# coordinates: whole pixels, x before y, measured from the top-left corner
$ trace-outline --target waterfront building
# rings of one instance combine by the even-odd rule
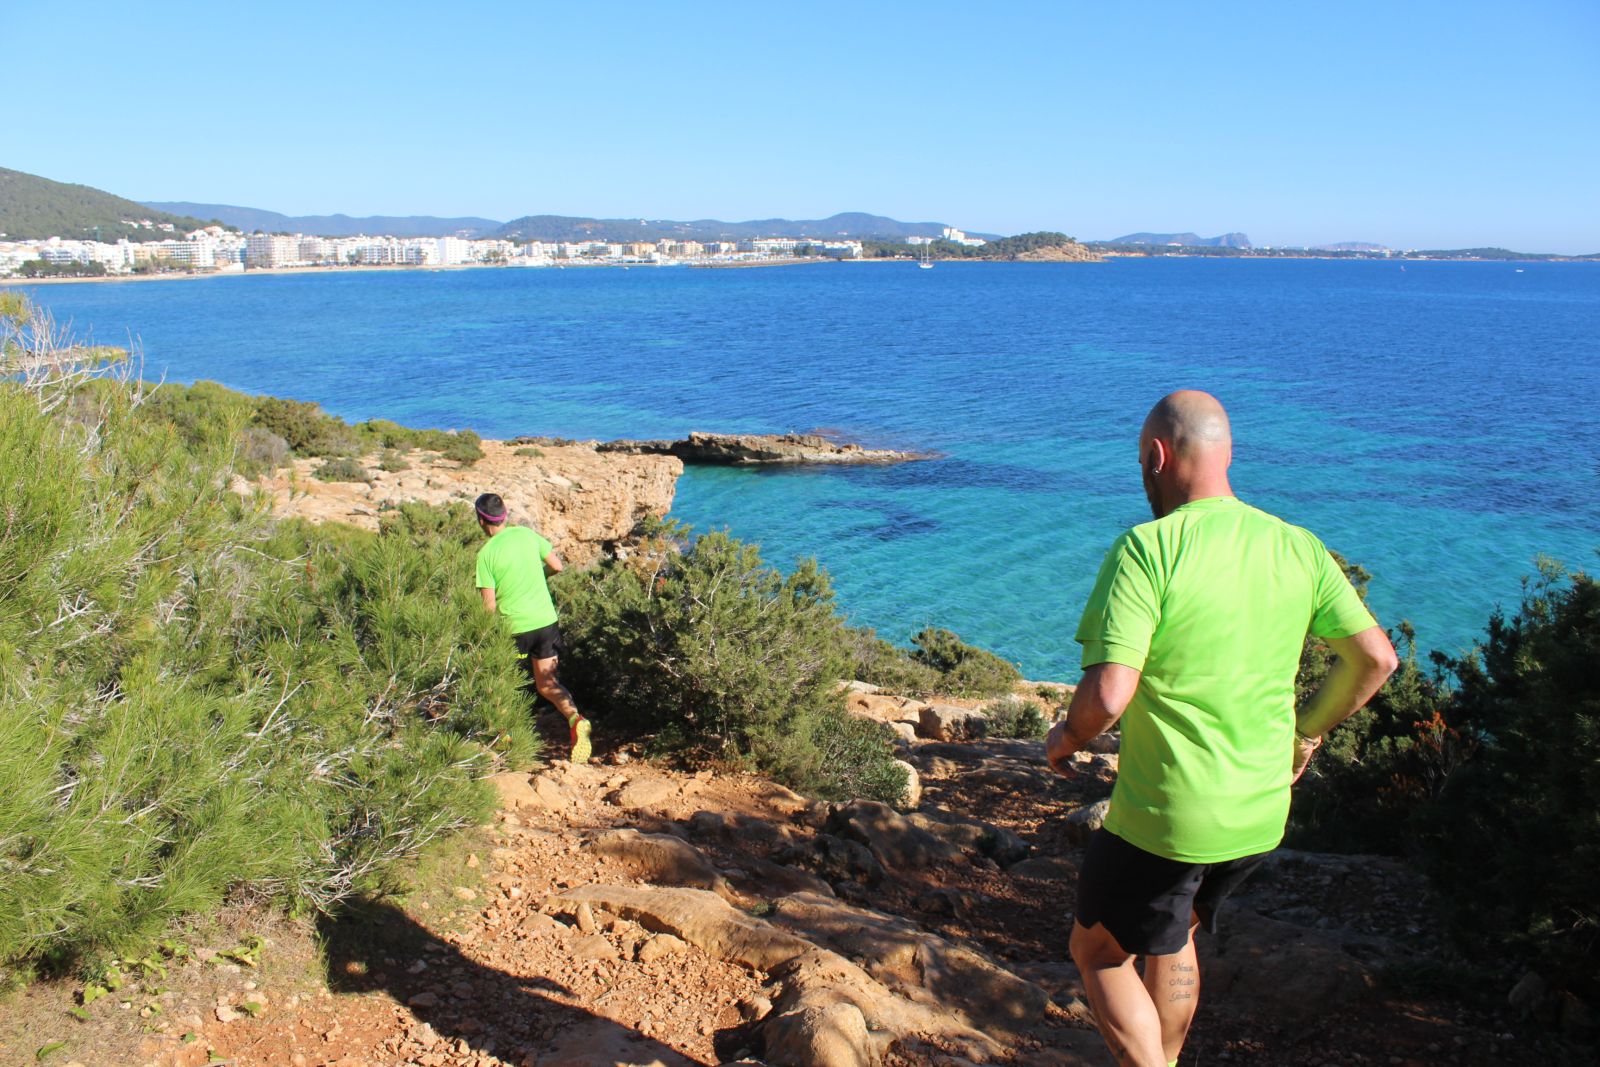
[[[296,265],[302,262],[300,254],[300,238],[290,235],[257,233],[247,237],[245,258],[246,266],[269,268]]]

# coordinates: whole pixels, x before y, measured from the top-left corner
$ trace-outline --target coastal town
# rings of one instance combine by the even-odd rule
[[[0,241],[0,276],[34,276],[54,274],[132,275],[170,273],[237,273],[259,269],[402,266],[432,268],[473,266],[558,267],[573,265],[738,265],[814,258],[848,260],[863,258],[862,241],[780,236],[721,241],[669,240],[622,242],[599,241],[550,242],[442,237],[350,236],[342,237],[258,232],[247,235],[216,224],[185,232],[171,224],[144,219],[123,221],[150,234],[144,241],[122,238],[113,242],[52,237],[35,240]],[[950,228],[941,239],[974,247],[983,241]],[[932,237],[909,239],[908,244],[932,243]]]

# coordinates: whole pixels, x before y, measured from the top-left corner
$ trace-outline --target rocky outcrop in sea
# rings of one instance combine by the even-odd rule
[[[692,432],[685,438],[677,440],[618,440],[599,444],[596,451],[607,454],[648,455],[669,455],[691,464],[722,465],[876,464],[904,462],[935,458],[932,454],[886,449],[872,449],[854,443],[840,442],[819,434],[728,434]]]

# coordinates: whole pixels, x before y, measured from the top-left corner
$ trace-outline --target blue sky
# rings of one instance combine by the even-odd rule
[[[1505,246],[1528,251],[1600,252],[1600,4],[1589,1],[1335,3],[826,3],[345,3],[205,4],[0,1],[10,96],[0,165],[144,199],[231,203],[292,213],[480,215],[500,219],[539,213],[652,218],[812,218],[853,209],[1001,234],[1053,228],[1090,240],[1136,231],[1246,232],[1259,245],[1365,240],[1401,247]]]

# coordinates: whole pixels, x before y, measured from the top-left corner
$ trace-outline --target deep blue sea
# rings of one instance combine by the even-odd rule
[[[1412,620],[1423,648],[1461,649],[1475,640],[1496,605],[1513,608],[1540,552],[1593,571],[1600,531],[1600,265],[1423,262],[1127,259],[1100,264],[846,264],[739,270],[653,269],[496,270],[246,276],[163,283],[49,285],[32,294],[96,343],[140,342],[148,378],[212,379],[241,390],[314,400],[350,421],[382,416],[413,425],[476,429],[485,436],[671,437],[695,430],[774,432],[828,428],[865,443],[937,451],[946,458],[891,467],[792,471],[689,470],[681,480],[674,515],[700,529],[726,527],[784,568],[810,554],[832,573],[841,607],[897,642],[933,622],[1019,662],[1030,677],[1072,679],[1078,672],[1072,633],[1103,551],[1123,528],[1149,518],[1138,475],[1136,437],[1148,406],[1175,387],[1209,389],[1229,407],[1236,441],[1233,483],[1241,498],[1316,531],[1326,543],[1374,572],[1370,599],[1384,624]]]

